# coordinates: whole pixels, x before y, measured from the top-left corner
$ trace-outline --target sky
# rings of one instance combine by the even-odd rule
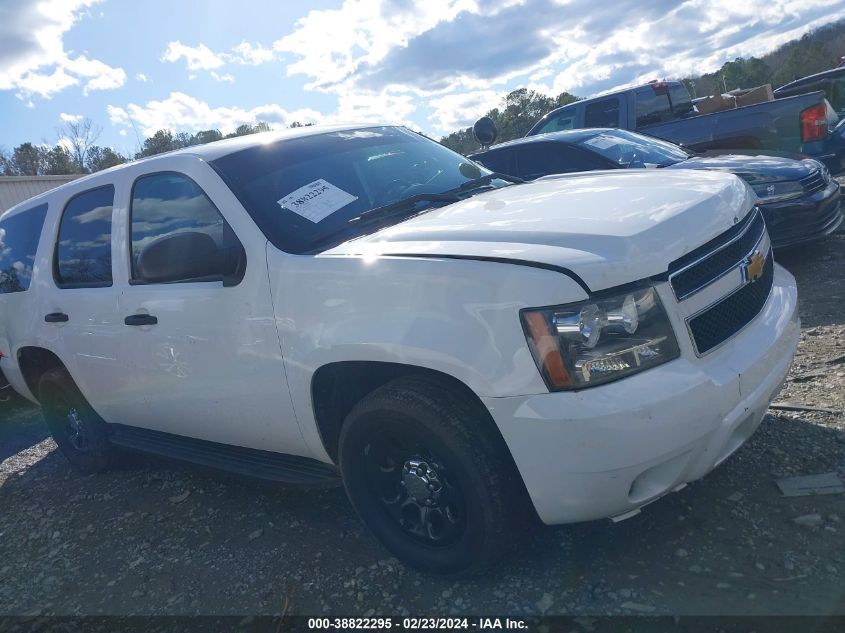
[[[162,128],[188,132],[216,128],[227,134],[240,124],[265,121],[278,128],[292,123],[377,122],[401,123],[435,137],[469,125],[511,90],[524,86],[553,96],[565,90],[583,96],[654,79],[710,72],[737,56],[760,55],[812,29],[845,17],[845,0],[507,0],[320,0],[313,2],[274,0],[0,0],[0,147],[10,149],[24,141],[52,144],[61,139],[61,125],[88,116],[101,131],[98,143],[132,155],[145,137]]]

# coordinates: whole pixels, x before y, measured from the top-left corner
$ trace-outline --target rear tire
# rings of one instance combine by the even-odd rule
[[[406,377],[395,380],[368,395],[351,410],[340,433],[339,461],[345,489],[359,516],[386,548],[405,564],[431,574],[454,576],[480,572],[501,558],[516,542],[534,515],[523,484],[505,444],[482,405],[472,402],[436,380],[425,377]]]
[[[40,379],[38,386],[38,395],[44,419],[58,447],[72,465],[82,474],[90,474],[103,471],[110,466],[114,458],[115,450],[109,443],[107,425],[87,402],[65,369],[61,368],[54,368],[45,373]]]

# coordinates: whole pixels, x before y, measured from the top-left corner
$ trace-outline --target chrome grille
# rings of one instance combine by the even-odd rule
[[[680,301],[696,293],[736,267],[743,257],[749,253],[765,232],[765,223],[759,210],[755,209],[746,220],[693,253],[700,255],[691,261],[689,255],[670,266],[670,281],[676,298]]]
[[[810,175],[804,178],[799,181],[804,190],[808,194],[812,194],[825,189],[828,184],[821,170],[816,170]]]
[[[669,282],[684,312],[689,315],[685,319],[696,353],[700,356],[708,353],[734,336],[756,317],[765,305],[773,285],[774,265],[770,240],[760,211],[756,208],[744,221],[670,266]]]

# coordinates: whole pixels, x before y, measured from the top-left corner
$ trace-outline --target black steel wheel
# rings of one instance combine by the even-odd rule
[[[347,493],[359,516],[387,549],[407,565],[431,573],[454,576],[477,572],[499,559],[517,540],[516,536],[532,514],[526,492],[500,434],[482,405],[426,376],[400,378],[376,390],[354,407],[341,430],[339,453],[340,467]]]
[[[38,395],[45,421],[59,449],[77,470],[85,474],[102,471],[109,466],[113,458],[114,450],[108,441],[108,433],[106,424],[87,402],[67,372],[64,368],[56,368],[44,373],[39,382]]]
[[[452,544],[459,539],[466,529],[466,507],[462,493],[442,459],[434,455],[432,450],[426,447],[425,439],[415,435],[406,427],[397,427],[374,434],[364,448],[367,471],[367,482],[371,494],[378,498],[387,514],[409,535],[425,543],[435,546]]]

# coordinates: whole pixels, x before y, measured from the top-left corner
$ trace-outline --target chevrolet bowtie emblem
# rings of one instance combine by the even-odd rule
[[[746,282],[753,282],[761,278],[763,274],[766,262],[765,258],[763,256],[759,251],[754,251],[746,261],[743,268],[743,275]]]

